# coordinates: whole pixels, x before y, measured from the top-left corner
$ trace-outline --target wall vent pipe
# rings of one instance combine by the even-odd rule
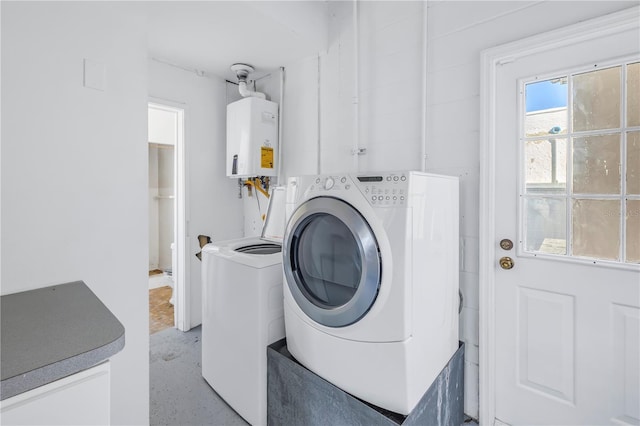
[[[237,63],[230,66],[231,70],[235,72],[238,79],[238,84],[239,92],[242,97],[256,97],[262,99],[266,99],[266,95],[263,93],[255,91],[252,91],[247,88],[247,79],[250,73],[254,71],[253,67],[249,65],[241,63]]]

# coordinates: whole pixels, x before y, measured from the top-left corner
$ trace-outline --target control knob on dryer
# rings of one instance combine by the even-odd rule
[[[331,189],[334,185],[335,184],[334,180],[330,177],[329,177],[325,180],[324,184],[324,188],[327,190]]]

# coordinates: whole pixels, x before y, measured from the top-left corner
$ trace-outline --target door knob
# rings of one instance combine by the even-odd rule
[[[512,258],[508,257],[502,257],[501,259],[500,257],[499,263],[501,268],[507,270],[512,269],[514,265],[514,262]]]

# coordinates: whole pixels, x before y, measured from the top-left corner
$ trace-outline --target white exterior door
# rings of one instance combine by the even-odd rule
[[[482,387],[480,401],[490,393],[493,404],[483,404],[482,422],[514,424],[636,424],[640,423],[640,267],[640,36],[637,7],[633,12],[545,35],[486,52],[483,58],[488,66],[487,117],[488,158],[485,184],[487,228],[482,289],[485,311],[480,323],[485,335],[481,376],[489,382]],[[511,240],[514,248],[501,247],[501,240]]]

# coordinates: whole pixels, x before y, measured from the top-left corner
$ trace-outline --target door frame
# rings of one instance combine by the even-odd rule
[[[189,219],[186,163],[185,122],[186,104],[149,96],[148,101],[148,106],[177,113],[178,117],[174,165],[174,188],[175,192],[174,215],[174,239],[177,263],[176,267],[177,271],[173,271],[174,285],[174,317],[175,327],[181,331],[187,331],[191,328],[190,323],[190,277],[189,264],[187,257],[189,239],[188,224]]]
[[[497,370],[495,364],[496,350],[495,343],[495,282],[497,241],[495,239],[495,182],[496,148],[495,144],[497,95],[497,68],[523,57],[625,31],[639,26],[640,7],[636,6],[628,9],[506,44],[485,50],[481,52],[480,95],[480,198],[479,221],[480,227],[479,246],[479,423],[487,426],[497,424],[495,417],[496,396],[495,377]]]

